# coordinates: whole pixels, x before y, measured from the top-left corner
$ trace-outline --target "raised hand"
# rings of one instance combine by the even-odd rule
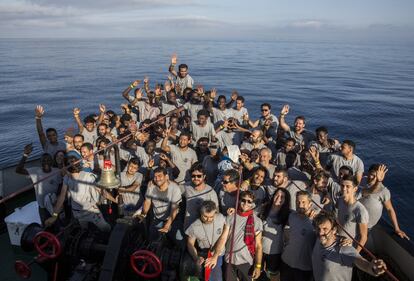
[[[315,162],[319,162],[319,152],[315,146],[311,146],[309,149],[309,152],[311,156]]]
[[[143,82],[145,83],[143,84],[148,84],[149,82],[149,77],[147,76],[145,76]]]
[[[30,144],[27,144],[24,148],[24,154],[25,154],[29,155],[32,151],[33,149],[31,142]]]
[[[234,90],[231,95],[231,100],[236,101],[236,100],[238,96],[238,92],[235,90]]]
[[[78,117],[81,111],[79,108],[74,108],[73,110],[73,114],[76,118],[77,115]]]
[[[387,167],[385,165],[381,164],[376,172],[376,177],[379,182],[382,182],[384,180],[385,176],[388,171]]]
[[[134,80],[136,81],[132,82],[132,84],[130,84],[134,87],[137,87],[140,83],[142,81],[138,80]]]
[[[168,93],[171,89],[171,82],[170,81],[166,81],[164,84],[165,93],[166,91]]]
[[[159,154],[160,159],[165,161],[169,160],[169,158],[166,154],[162,153]]]
[[[42,118],[42,117],[44,114],[44,109],[41,105],[37,105],[35,109],[35,117],[38,118]]]
[[[176,65],[177,63],[177,55],[174,53],[171,57],[171,63],[172,65]]]
[[[247,121],[249,121],[249,117],[248,113],[244,113],[243,116],[243,121],[249,122]]]
[[[100,113],[104,114],[106,111],[106,106],[104,104],[100,104],[99,107],[99,109]]]
[[[155,160],[152,158],[150,158],[148,162],[148,168],[152,169],[153,168],[155,164]]]
[[[212,99],[216,98],[217,92],[216,88],[213,88],[210,93],[210,98],[214,98]]]
[[[141,87],[140,89],[138,89],[135,93],[135,98],[140,100],[141,98],[142,100],[143,94]]]
[[[289,113],[289,105],[284,105],[281,110],[280,114],[283,115],[285,115]]]

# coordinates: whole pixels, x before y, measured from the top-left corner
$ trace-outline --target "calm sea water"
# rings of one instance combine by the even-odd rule
[[[414,216],[414,206],[411,201],[414,196],[412,185],[414,181],[414,127],[412,123],[414,112],[414,45],[406,44],[368,44],[297,42],[275,42],[149,41],[112,39],[104,40],[12,40],[0,39],[0,167],[18,163],[24,145],[33,141],[36,148],[34,155],[40,154],[40,146],[35,129],[34,108],[37,103],[45,107],[44,127],[56,127],[62,136],[65,128],[74,125],[71,109],[76,106],[81,108],[83,116],[98,110],[98,103],[103,102],[111,109],[119,110],[122,90],[132,81],[148,75],[152,83],[166,80],[171,53],[178,52],[179,62],[186,62],[190,67],[190,72],[197,84],[202,84],[207,88],[216,87],[220,94],[229,95],[234,88],[246,98],[251,117],[258,117],[260,103],[269,102],[277,113],[284,103],[291,104],[291,112],[286,120],[292,122],[295,115],[306,115],[308,128],[313,129],[321,125],[327,126],[331,136],[342,140],[347,138],[355,141],[357,145],[356,153],[364,160],[366,170],[370,164],[378,162],[387,163],[389,170],[385,183],[391,189],[393,203],[397,210],[402,227],[414,237],[414,230],[409,219]]]

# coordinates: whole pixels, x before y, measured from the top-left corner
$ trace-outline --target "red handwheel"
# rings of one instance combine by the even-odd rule
[[[62,250],[61,248],[61,244],[57,237],[51,233],[43,231],[38,233],[37,233],[33,240],[34,245],[36,250],[42,258],[43,257],[49,259],[54,259],[60,255]]]
[[[136,250],[130,257],[130,263],[133,270],[137,275],[143,278],[147,279],[151,279],[156,278],[161,274],[162,270],[162,264],[160,260],[153,252],[146,250]]]
[[[24,262],[20,260],[16,260],[18,261],[15,261],[15,270],[17,274],[18,274],[20,278],[25,279],[26,279],[30,278],[31,274],[31,270],[29,266],[29,265]]]

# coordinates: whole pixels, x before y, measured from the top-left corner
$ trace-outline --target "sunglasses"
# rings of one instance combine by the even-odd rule
[[[204,175],[194,174],[190,177],[195,178],[202,178],[203,176]]]
[[[268,109],[261,109],[262,112],[266,112],[270,110]]]
[[[226,184],[231,183],[231,181],[223,180],[222,179],[222,184]]]
[[[240,199],[241,203],[251,204],[254,202],[252,200],[244,199]]]

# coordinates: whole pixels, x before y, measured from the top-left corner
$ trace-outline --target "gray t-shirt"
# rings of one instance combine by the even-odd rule
[[[123,171],[120,178],[121,182],[121,187],[128,187],[135,183],[139,184],[139,185],[135,191],[129,192],[124,192],[122,193],[122,197],[124,205],[125,208],[130,209],[137,209],[138,205],[142,202],[142,199],[140,191],[140,187],[143,180],[143,176],[142,174],[138,172],[131,176],[128,176],[126,171]]]
[[[72,208],[72,211],[76,212],[79,211],[88,211],[94,213],[100,213],[97,204],[100,199],[100,194],[97,187],[95,187],[96,176],[92,173],[83,171],[81,171],[76,179],[71,176],[66,175],[63,180],[63,184],[68,186],[68,189],[70,196]]]
[[[139,158],[140,162],[140,167],[146,168],[148,167],[148,163],[150,159],[150,155],[146,152],[144,147],[139,146],[136,148],[135,155]],[[154,151],[154,153],[152,157],[154,159],[155,165],[156,166],[160,165],[159,164],[159,153],[156,151]]]
[[[305,148],[307,150],[309,143],[315,140],[315,136],[312,132],[305,129],[298,135],[295,132],[293,126],[288,133],[289,137],[294,138],[296,141],[296,146],[294,146],[298,148],[303,144]]]
[[[211,142],[215,136],[216,135],[214,127],[212,123],[211,122],[207,122],[207,124],[203,127],[200,126],[197,121],[191,123],[192,138],[195,144],[201,137],[207,137],[209,140]]]
[[[215,136],[216,137],[218,142],[218,146],[222,149],[224,149],[224,147],[231,145],[240,145],[241,141],[243,137],[243,133],[235,131],[220,130]]]
[[[383,185],[381,183],[381,186],[378,192],[370,194],[364,195],[359,200],[364,206],[366,209],[368,213],[369,217],[368,228],[371,228],[377,224],[380,219],[382,215],[383,207],[385,202],[391,199],[391,195],[389,189]]]
[[[232,114],[233,118],[237,119],[240,125],[241,124],[243,123],[243,116],[246,114],[248,114],[248,112],[247,108],[243,107],[239,110],[238,110],[235,108],[232,109]]]
[[[188,74],[183,78],[181,78],[181,77],[177,75],[176,79],[176,83],[179,87],[180,89],[180,93],[181,95],[185,88],[193,88],[194,81],[192,77]]]
[[[183,105],[184,109],[186,109],[192,121],[193,121],[197,119],[197,113],[204,108],[204,105],[202,104],[196,104],[188,102]]]
[[[250,151],[254,149],[254,148],[253,144],[249,141],[244,141],[241,145],[240,149],[246,149]],[[266,148],[266,145],[263,143],[262,143],[256,148],[259,149]]]
[[[342,196],[338,201],[338,221],[345,229],[348,233],[357,239],[359,239],[359,236],[357,236],[358,231],[358,224],[368,224],[369,218],[368,212],[362,203],[358,201],[351,205],[347,205]],[[347,237],[344,231],[343,232],[341,227],[338,232],[338,234]]]
[[[317,240],[313,249],[312,256],[312,264],[314,280],[317,281],[348,281],[352,279],[352,268],[355,260],[360,256],[354,248],[350,246],[341,247],[338,241],[328,247],[323,247],[319,240]]]
[[[218,166],[219,160],[215,161],[217,160],[213,159],[209,154],[208,156],[204,157],[202,164],[203,168],[204,167],[206,175],[206,181],[210,186],[214,186],[218,173]]]
[[[283,249],[283,224],[278,224],[276,218],[277,214],[270,214],[267,219],[263,221],[262,245],[263,249],[263,253],[270,255],[277,254],[281,254]]]
[[[312,270],[311,258],[314,245],[316,237],[312,223],[312,221],[307,217],[296,212],[292,212],[289,216],[288,223],[290,227],[289,236],[289,240],[283,251],[282,258],[283,262],[284,262],[291,267],[305,271],[309,271]]]
[[[44,152],[50,154],[53,158],[56,153],[56,152],[60,150],[65,151],[66,151],[66,146],[64,142],[57,142],[56,144],[52,144],[48,141],[47,140],[44,149],[43,147]]]
[[[290,209],[292,210],[296,210],[296,193],[301,190],[306,190],[307,187],[305,182],[301,181],[296,181],[296,180],[294,181],[289,181],[289,183],[286,188],[289,193],[291,198],[290,203]]]
[[[274,140],[278,139],[277,138],[277,132],[279,124],[279,120],[278,119],[275,115],[271,114],[269,114],[271,115],[267,118],[271,120],[271,123],[269,128],[267,132],[267,137],[271,137]],[[259,125],[260,127],[264,126],[266,120],[262,115],[259,119]]]
[[[181,201],[181,191],[179,186],[175,183],[170,181],[167,190],[161,191],[157,186],[152,183],[149,184],[145,195],[145,199],[150,199],[152,202],[152,208],[154,216],[156,219],[164,221],[170,216],[172,207],[177,206]]]
[[[199,248],[206,250],[210,249],[214,246],[221,235],[224,229],[224,225],[226,224],[226,218],[221,214],[219,213],[215,215],[213,222],[209,223],[202,223],[200,219],[198,218],[189,226],[185,232],[186,235],[192,238],[195,238],[197,242]],[[220,254],[220,255],[224,255],[224,249]]]
[[[57,193],[60,183],[62,183],[62,178],[60,173],[57,168],[52,168],[50,173],[44,173],[41,167],[31,167],[26,169],[33,183],[34,183],[54,173],[52,176],[40,182],[34,186],[35,191],[36,199],[38,203],[39,207],[44,208],[44,199],[47,194],[52,193]]]
[[[184,195],[186,199],[186,212],[184,222],[184,229],[191,225],[196,219],[200,217],[200,209],[203,202],[209,200],[215,202],[217,207],[219,206],[217,194],[209,185],[205,185],[205,189],[198,191],[191,185],[184,185]]]
[[[91,132],[89,131],[85,128],[82,130],[82,134],[84,138],[84,143],[91,143],[95,148],[95,142],[98,137],[98,136],[95,126]]]
[[[351,160],[347,160],[340,154],[331,154],[328,158],[327,162],[327,166],[332,168],[331,169],[331,173],[334,178],[334,179],[338,179],[339,171],[339,169],[343,166],[348,166],[352,168],[353,172],[354,175],[359,174],[363,174],[364,170],[364,165],[362,161],[358,156],[354,155],[352,159]]]
[[[197,155],[196,154],[194,150],[188,147],[187,149],[183,151],[179,147],[174,145],[170,145],[170,151],[172,158],[172,160],[177,167],[180,171],[180,173],[176,179],[175,181],[180,184],[190,180],[190,176],[188,172],[191,167],[191,165],[198,161]]]
[[[213,121],[213,122],[215,126],[223,124],[225,120],[226,120],[232,117],[233,111],[232,113],[232,109],[226,109],[222,110],[213,107],[212,109]]]
[[[235,208],[236,200],[236,194],[231,194],[227,192],[222,189],[220,189],[218,196],[219,197],[220,211],[223,215],[227,215],[227,210],[230,208]]]
[[[248,263],[248,264],[252,265],[254,261],[252,256],[249,251],[244,241],[246,223],[248,218],[247,216],[244,217],[237,214],[235,215],[237,216],[234,234],[234,242],[232,258],[232,264],[237,265],[244,264]],[[263,231],[263,225],[261,220],[254,214],[254,228],[255,234]],[[231,241],[231,234],[227,240],[226,247],[226,251],[225,258],[226,262],[229,262],[230,247]],[[230,228],[230,233],[232,233],[234,217],[234,215],[226,216],[226,223]]]
[[[286,153],[284,149],[282,148],[278,150],[275,157],[276,165],[277,166],[282,168],[286,168]],[[295,168],[296,167],[300,166],[300,155],[298,154],[296,154],[296,159],[294,163]]]

